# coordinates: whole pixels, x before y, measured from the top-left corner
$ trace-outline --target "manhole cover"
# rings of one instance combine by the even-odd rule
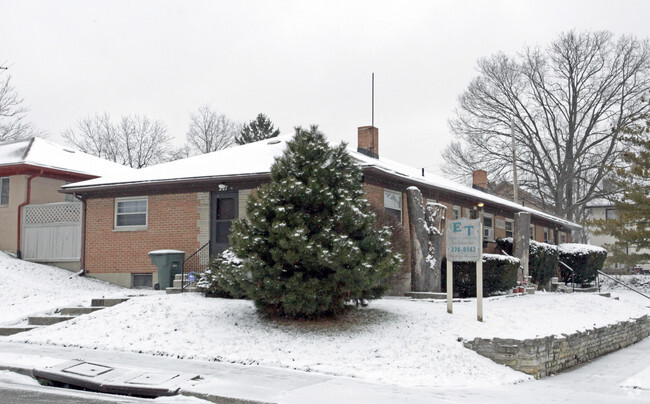
[[[63,372],[70,373],[82,376],[89,377],[93,377],[104,374],[113,370],[114,368],[91,363],[85,362],[63,369],[62,370]]]
[[[179,376],[178,374],[170,373],[147,372],[126,381],[126,383],[131,384],[151,385],[155,385],[163,383]]]

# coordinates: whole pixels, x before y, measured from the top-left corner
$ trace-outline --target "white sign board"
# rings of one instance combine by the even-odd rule
[[[448,261],[461,262],[475,262],[481,260],[482,244],[480,229],[480,219],[475,219],[461,218],[447,221],[446,242],[446,256]]]

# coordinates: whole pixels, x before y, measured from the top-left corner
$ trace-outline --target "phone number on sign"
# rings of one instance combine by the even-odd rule
[[[451,252],[456,253],[456,252],[461,253],[475,253],[476,251],[476,247],[451,247]]]

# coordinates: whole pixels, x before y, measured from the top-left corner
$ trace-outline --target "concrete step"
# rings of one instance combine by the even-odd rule
[[[179,287],[170,287],[165,289],[166,293],[169,294],[177,294],[181,293],[181,288]],[[189,286],[191,287],[185,287],[183,290],[184,293],[199,293],[199,290],[195,287]]]
[[[173,283],[173,287],[178,287],[180,288],[183,284],[187,287],[188,285],[193,286],[197,283],[196,282],[192,283],[192,284],[188,281],[174,280]]]
[[[39,326],[18,326],[14,327],[0,327],[0,336],[6,336],[13,335],[19,333],[28,331],[37,328],[41,327]]]
[[[74,318],[74,316],[62,316],[56,315],[54,316],[38,316],[28,317],[28,325],[50,325],[55,324],[61,322],[70,320]]]
[[[443,300],[447,298],[447,294],[445,293],[433,292],[408,292],[403,295],[416,299],[439,299]]]
[[[575,292],[586,293],[591,293],[599,291],[597,287],[588,287],[586,288],[575,288],[574,290]]]
[[[100,299],[92,299],[91,302],[91,306],[94,307],[111,307],[129,300],[129,298],[104,298]]]
[[[75,316],[92,313],[93,312],[104,309],[106,307],[74,307],[70,308],[64,308],[60,310],[60,314],[66,316]]]

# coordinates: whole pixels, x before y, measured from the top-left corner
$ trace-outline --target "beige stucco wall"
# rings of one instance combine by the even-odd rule
[[[0,226],[2,230],[0,232],[0,250],[16,253],[17,247],[17,226],[18,206],[25,201],[27,176],[23,175],[9,176],[9,204],[5,206],[0,207]]]
[[[26,200],[27,190],[28,175],[17,175],[9,177],[9,205],[0,207],[0,250],[16,253],[17,248],[17,230],[18,208]],[[32,178],[31,193],[31,204],[41,204],[65,201],[65,195],[58,192],[58,189],[66,183],[60,180],[38,177]]]

